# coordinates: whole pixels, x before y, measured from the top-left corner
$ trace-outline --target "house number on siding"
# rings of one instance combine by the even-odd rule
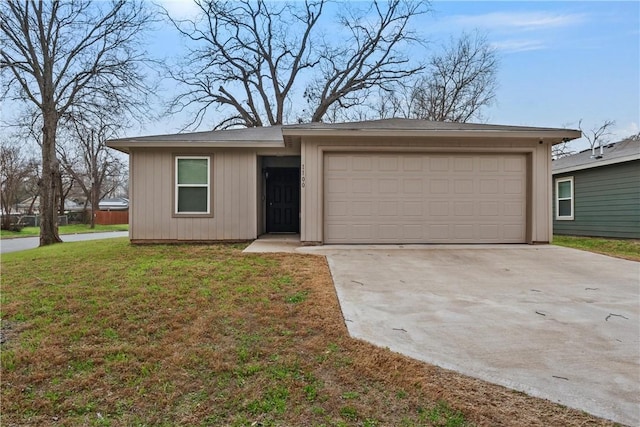
[[[305,186],[305,167],[303,163],[301,166],[301,188],[304,188]]]

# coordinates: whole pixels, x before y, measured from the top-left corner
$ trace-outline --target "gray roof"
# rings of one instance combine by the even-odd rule
[[[282,136],[281,126],[264,127],[244,128],[220,130],[215,130],[199,132],[156,135],[126,138],[114,139],[108,141],[113,143],[120,142],[191,142],[231,142],[240,144],[244,142],[282,142]]]
[[[603,152],[601,157],[598,146],[594,151],[588,149],[578,153],[552,161],[552,170],[554,174],[562,173],[598,167],[640,159],[640,138],[635,138],[629,138],[615,143],[611,143],[603,146]]]
[[[361,131],[365,130],[403,130],[434,131],[545,131],[566,131],[567,129],[518,126],[486,124],[432,121],[415,119],[393,118],[388,119],[372,120],[355,122],[337,123],[327,123],[319,122],[302,124],[288,125],[283,126],[283,130],[294,132],[300,130],[357,130]]]
[[[304,136],[371,135],[399,135],[429,137],[491,137],[536,138],[547,140],[554,144],[564,141],[578,138],[582,135],[578,130],[551,128],[465,123],[439,122],[413,119],[389,119],[342,123],[312,123],[252,128],[247,128],[137,137],[116,139],[107,141],[108,146],[126,152],[132,147],[247,147],[272,147],[277,148],[285,146],[285,141],[289,143]]]

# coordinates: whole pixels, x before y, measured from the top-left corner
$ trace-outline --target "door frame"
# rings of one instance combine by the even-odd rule
[[[265,173],[269,170],[276,169],[296,169],[298,172],[298,184],[296,187],[298,199],[298,223],[297,230],[289,233],[300,233],[302,220],[301,216],[301,197],[302,195],[300,183],[301,156],[295,155],[293,156],[259,156],[259,160],[257,164],[258,168],[258,210],[258,228],[258,235],[272,233],[268,228],[267,220],[268,202],[267,181]]]

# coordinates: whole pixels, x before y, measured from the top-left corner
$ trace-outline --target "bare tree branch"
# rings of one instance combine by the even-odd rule
[[[584,130],[582,124],[583,120],[581,118],[578,123],[578,127],[582,133],[584,137],[589,143],[589,144],[593,154],[597,145],[598,146],[601,147],[608,142],[608,138],[612,135],[611,128],[615,125],[615,121],[610,120],[606,120],[598,127],[594,127],[587,131]]]
[[[145,68],[150,63],[145,53],[138,49],[138,40],[153,21],[153,15],[142,0],[114,0],[99,2],[80,0],[39,1],[35,0],[6,0],[0,6],[0,71],[5,78],[2,93],[34,107],[37,113],[33,115],[42,125],[41,139],[42,171],[40,194],[42,218],[40,240],[41,245],[60,242],[57,230],[56,207],[61,190],[59,162],[56,153],[58,131],[61,125],[75,117],[98,117],[104,114],[115,115],[128,111],[139,117],[148,114],[148,98],[153,92],[146,79]]]
[[[439,121],[466,122],[473,118],[477,118],[481,108],[490,105],[495,97],[497,68],[498,62],[495,51],[489,44],[485,37],[477,33],[473,35],[466,33],[457,40],[451,40],[450,45],[445,47],[442,53],[431,58],[424,78],[417,82],[412,98],[411,115],[416,118]]]
[[[21,149],[20,145],[14,143],[10,144],[3,142],[0,146],[0,206],[2,214],[2,229],[9,229],[12,221],[11,214],[22,198],[27,195],[30,178],[37,174],[37,167],[36,162],[32,159],[27,159]]]
[[[81,189],[86,199],[91,206],[92,213],[90,223],[91,228],[95,228],[95,213],[99,208],[99,200],[110,193],[119,185],[124,168],[122,162],[106,147],[106,140],[114,137],[117,133],[117,124],[108,117],[100,117],[94,124],[80,118],[69,124],[68,135],[70,142],[69,147],[59,146],[58,153],[64,170],[70,176]]]
[[[286,103],[301,72],[316,65],[317,60],[311,49],[311,34],[323,10],[324,0],[308,0],[303,3],[280,3],[261,0],[217,1],[209,0],[195,0],[201,14],[196,20],[176,20],[165,11],[166,17],[184,37],[189,40],[191,46],[180,69],[170,71],[170,76],[187,89],[172,101],[169,107],[170,112],[182,111],[186,108],[196,106],[198,110],[187,127],[200,124],[210,107],[227,108],[235,112],[221,123],[228,127],[231,123],[251,127],[284,123],[286,112]]]
[[[322,41],[317,24],[325,10],[326,0],[307,0],[303,2],[269,2],[265,0],[246,0],[230,1],[194,0],[200,11],[198,18],[182,20],[173,18],[165,11],[167,18],[191,44],[180,68],[170,72],[171,77],[186,89],[169,104],[170,113],[196,107],[196,112],[186,127],[199,126],[211,108],[231,113],[217,125],[224,127],[239,125],[249,127],[282,124],[299,115],[302,111],[290,112],[295,95],[302,95],[310,106],[307,119],[321,121],[333,105],[345,109],[364,103],[371,89],[384,86],[413,74],[422,68],[413,64],[403,51],[408,43],[417,41],[409,26],[411,21],[427,11],[429,2],[404,0],[374,1],[368,9],[341,2],[339,22],[347,37],[338,44]],[[305,88],[299,86],[313,74],[317,74]]]
[[[389,89],[392,84],[414,75],[423,69],[423,65],[413,65],[404,48],[408,44],[418,41],[417,37],[409,28],[410,21],[428,12],[428,3],[419,1],[390,0],[384,8],[379,1],[374,1],[368,10],[362,10],[346,8],[345,13],[340,16],[340,24],[350,36],[341,46],[333,47],[325,45],[320,58],[321,75],[306,89],[305,96],[312,110],[311,121],[321,121],[331,106],[337,103],[343,110],[365,103],[372,88]]]

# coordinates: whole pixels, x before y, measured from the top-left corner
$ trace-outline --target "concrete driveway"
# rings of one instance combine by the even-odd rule
[[[346,246],[302,247],[298,251],[326,255],[349,332],[353,336],[430,363],[544,398],[628,425],[640,425],[640,263],[554,246],[509,245],[505,246]]]

